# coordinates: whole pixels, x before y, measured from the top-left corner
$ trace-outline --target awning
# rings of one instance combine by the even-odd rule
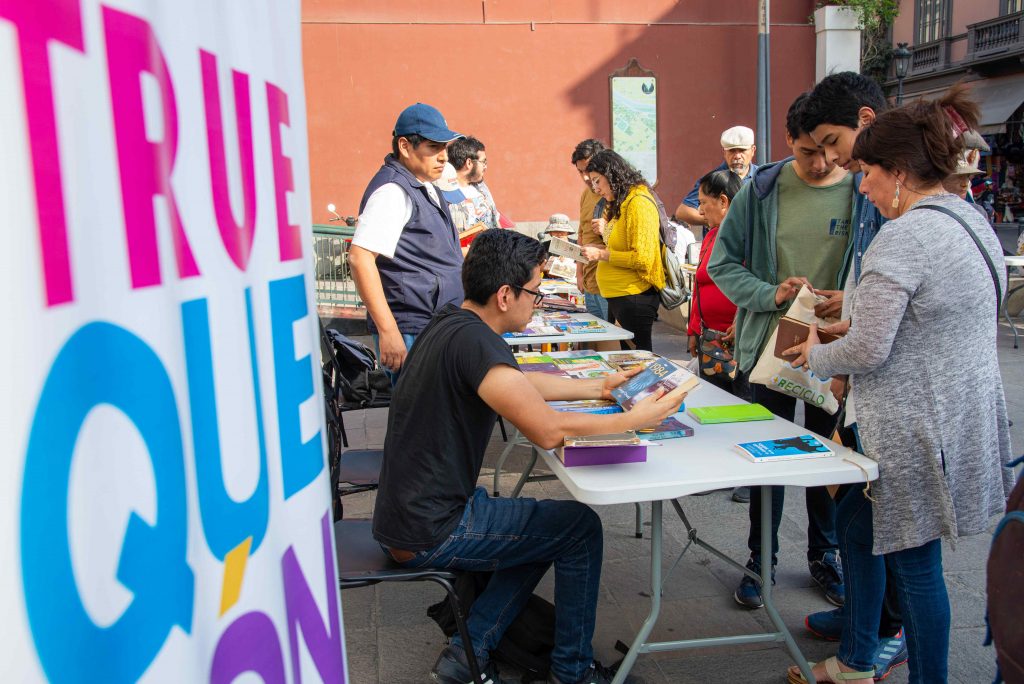
[[[1013,113],[1024,101],[1024,73],[1004,77],[984,79],[969,83],[971,90],[971,96],[980,106],[981,114],[978,128],[980,133],[985,134],[1006,133],[1006,122]]]

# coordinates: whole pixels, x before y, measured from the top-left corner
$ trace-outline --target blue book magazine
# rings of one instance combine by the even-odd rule
[[[812,435],[808,434],[790,438],[742,443],[736,445],[739,452],[751,461],[758,462],[778,461],[825,457],[833,455],[832,450]]]
[[[692,374],[672,362],[662,358],[658,358],[650,364],[642,371],[611,391],[612,398],[616,400],[625,410],[629,410],[637,403],[649,395],[659,390],[664,390],[667,394],[675,391],[688,392],[699,386],[699,380]]]
[[[653,428],[638,429],[636,432],[642,438],[648,440],[658,440],[679,438],[692,436],[694,432],[692,427],[689,426],[673,417],[669,417],[664,420],[657,426]]]

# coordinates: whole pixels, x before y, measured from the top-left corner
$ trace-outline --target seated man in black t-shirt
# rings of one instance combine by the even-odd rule
[[[502,333],[524,329],[539,299],[540,266],[547,256],[543,244],[512,231],[498,230],[481,233],[467,254],[462,274],[466,299],[460,308],[450,304],[438,312],[412,348],[397,385],[391,405],[373,524],[375,538],[405,567],[438,567],[494,572],[486,590],[475,599],[467,622],[485,681],[499,682],[489,655],[551,564],[555,566],[556,644],[551,657],[551,683],[610,681],[610,672],[593,662],[592,645],[602,554],[601,520],[589,507],[579,502],[489,497],[484,488],[476,485],[497,413],[515,425],[528,440],[545,449],[560,445],[565,436],[612,433],[652,425],[677,412],[682,398],[665,399],[660,391],[637,404],[630,412],[608,415],[554,412],[544,401],[609,397],[610,390],[634,373],[620,373],[597,379],[568,379],[541,373],[522,374]],[[435,682],[466,684],[471,680],[461,639],[456,634],[433,668]]]

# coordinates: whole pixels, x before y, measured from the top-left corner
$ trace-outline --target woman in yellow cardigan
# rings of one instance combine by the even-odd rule
[[[605,212],[606,225],[602,232],[605,238],[606,248],[589,245],[582,249],[589,260],[598,261],[597,280],[601,295],[607,299],[610,318],[634,334],[633,341],[639,349],[652,350],[651,330],[659,308],[659,290],[665,286],[665,276],[661,259],[659,233],[660,217],[653,195],[641,173],[630,165],[622,156],[610,149],[594,154],[587,167],[596,193],[607,200]]]

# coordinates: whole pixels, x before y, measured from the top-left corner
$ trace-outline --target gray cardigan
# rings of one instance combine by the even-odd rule
[[[857,419],[865,454],[879,463],[880,478],[872,487],[875,555],[921,546],[941,536],[971,535],[985,531],[991,517],[1003,510],[1014,476],[1004,464],[1012,459],[1004,394],[997,356],[997,302],[992,278],[978,249],[959,222],[935,211],[916,209],[884,225],[864,256],[862,277],[853,294],[850,331],[842,340],[812,348],[808,365],[818,375],[850,374],[857,391]],[[990,226],[967,203],[952,195],[939,195],[918,202],[944,206],[957,212],[972,228],[992,258],[1005,293],[1005,268],[999,243]]]

